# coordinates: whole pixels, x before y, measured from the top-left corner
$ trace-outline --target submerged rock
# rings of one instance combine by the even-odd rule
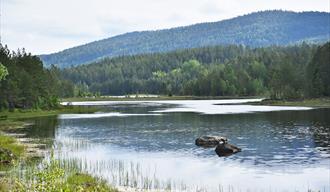
[[[226,156],[228,156],[236,153],[241,152],[241,149],[233,145],[226,143],[222,144],[218,144],[215,150],[215,151],[219,157]]]
[[[214,136],[203,136],[201,137],[200,137],[195,140],[195,144],[198,146],[207,147],[214,147],[218,145],[219,144],[224,144],[228,142],[226,141],[228,141],[226,137]]]

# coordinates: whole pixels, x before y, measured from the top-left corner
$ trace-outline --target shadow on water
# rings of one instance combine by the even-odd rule
[[[35,138],[39,138],[54,139],[56,130],[58,128],[59,122],[57,116],[50,116],[48,117],[42,117],[34,118],[30,118],[25,121],[27,121],[31,123],[31,125],[26,128],[22,129],[22,133],[23,131],[27,136],[28,137]]]

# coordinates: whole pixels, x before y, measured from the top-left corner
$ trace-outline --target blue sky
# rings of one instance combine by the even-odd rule
[[[270,10],[277,9],[299,11],[323,11],[330,12],[330,0],[1,0],[1,26],[2,42],[8,45],[10,49],[15,49],[23,47],[34,54],[49,53],[58,51],[78,45],[132,31],[151,30],[167,28],[186,25],[203,22],[217,21],[261,10]]]

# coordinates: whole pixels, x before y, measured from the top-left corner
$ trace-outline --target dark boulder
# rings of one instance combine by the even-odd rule
[[[200,137],[195,140],[195,144],[198,146],[207,147],[214,147],[218,145],[219,144],[223,144],[227,143],[227,138],[218,136],[203,136],[201,137]]]
[[[226,143],[222,144],[218,144],[215,150],[215,151],[219,157],[226,156],[228,156],[236,153],[241,152],[241,149],[233,145]]]

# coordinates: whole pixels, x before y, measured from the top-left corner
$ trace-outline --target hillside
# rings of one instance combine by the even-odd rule
[[[236,45],[208,47],[180,50],[165,53],[149,54],[108,58],[96,63],[69,68],[61,70],[63,78],[73,83],[75,87],[68,85],[67,89],[72,91],[66,95],[86,96],[86,93],[106,95],[122,95],[140,93],[168,95],[224,96],[249,96],[271,94],[276,98],[295,98],[299,97],[305,93],[305,85],[307,84],[305,75],[306,67],[312,59],[317,46],[304,43],[299,45],[282,47],[272,46],[265,48],[250,48]]]
[[[173,51],[173,50],[206,46],[236,44],[240,44],[255,47],[274,45],[285,45],[298,43],[303,41],[314,42],[324,42],[329,40],[330,14],[323,12],[304,12],[300,13],[284,11],[263,11],[237,17],[232,19],[209,23],[204,23],[183,27],[154,31],[132,32],[72,48],[53,54],[40,56],[45,65],[54,64],[62,68],[92,62],[105,57],[113,57],[125,55],[132,55],[144,53],[153,53]]]

